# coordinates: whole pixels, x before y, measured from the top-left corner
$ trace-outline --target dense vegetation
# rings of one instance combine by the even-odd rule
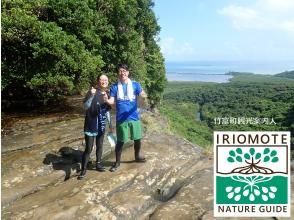
[[[191,141],[205,147],[212,146],[212,131],[235,130],[240,131],[244,130],[267,131],[291,131],[292,135],[292,146],[294,146],[294,80],[272,76],[245,74],[234,75],[231,82],[218,84],[214,83],[205,83],[189,82],[185,83],[175,82],[169,82],[168,86],[164,94],[161,110],[169,119],[172,130],[182,135]]]
[[[141,82],[150,95],[150,103],[154,106],[158,104],[166,82],[164,60],[156,41],[160,29],[152,8],[154,4],[152,0],[36,0],[32,1],[20,0],[2,0],[2,7],[2,85],[1,89],[4,99],[13,99],[36,98],[44,100],[54,100],[63,95],[77,93],[83,90],[93,83],[98,75],[102,72],[108,74],[112,82],[116,79],[116,64],[125,63],[129,65],[132,78]]]
[[[294,79],[294,70],[292,71],[287,71],[280,73],[275,76],[280,77],[281,77]]]

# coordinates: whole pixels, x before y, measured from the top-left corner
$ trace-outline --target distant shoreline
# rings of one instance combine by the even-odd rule
[[[222,74],[207,74],[199,73],[201,74],[195,73],[168,73],[166,74],[168,82],[178,81],[180,82],[184,81],[189,82],[207,82],[222,83],[229,82],[229,78],[230,80],[233,76],[232,75]]]
[[[166,75],[169,83],[170,82],[204,82],[221,83],[225,83],[229,82],[235,77],[248,77],[252,76],[263,77],[274,77],[294,79],[294,70],[290,71],[285,71],[281,73],[273,74],[259,74],[248,72],[234,72],[236,71],[227,72],[223,74],[215,74],[207,73],[209,74],[201,73],[182,73],[168,72]]]
[[[214,82],[219,83],[228,82],[233,75],[247,74],[267,76],[272,76],[282,72],[286,72],[285,70],[294,70],[294,62],[282,61],[271,62],[261,61],[184,61],[180,62],[174,61],[172,62],[166,62],[165,65],[167,74],[166,74],[168,81],[191,81],[210,82]]]

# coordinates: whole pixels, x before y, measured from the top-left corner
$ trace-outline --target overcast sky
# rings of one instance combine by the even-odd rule
[[[279,60],[294,60],[294,0],[154,0],[155,4],[154,10],[161,29],[159,42],[166,61],[199,60],[260,60],[264,61]]]

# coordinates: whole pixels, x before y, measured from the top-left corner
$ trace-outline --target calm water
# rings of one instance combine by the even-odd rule
[[[294,70],[294,61],[270,61],[266,62],[258,61],[196,61],[192,62],[166,62],[166,67],[167,77],[168,81],[193,81],[216,82],[226,82],[232,77],[224,74],[232,71],[239,72],[249,72],[257,74],[268,74],[272,75],[288,70]]]

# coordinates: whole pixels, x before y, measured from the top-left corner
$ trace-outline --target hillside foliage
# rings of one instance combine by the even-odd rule
[[[150,95],[150,103],[156,106],[159,102],[166,83],[164,60],[157,43],[157,39],[160,29],[152,8],[154,4],[152,0],[37,0],[33,1],[19,0],[2,0],[2,84],[1,88],[4,99],[22,99],[26,98],[49,99],[57,99],[63,95],[77,93],[88,88],[90,84],[94,83],[99,74],[106,73],[113,83],[117,78],[116,64],[125,62],[130,68],[130,77],[140,82]]]
[[[205,146],[212,146],[212,135],[213,131],[226,131],[230,130],[235,131],[291,131],[292,137],[291,141],[293,147],[294,141],[294,80],[276,77],[277,76],[251,75],[239,75],[233,77],[230,83],[220,83],[174,82],[169,83],[163,97],[163,103],[161,110],[169,119],[172,129],[177,133],[179,133],[192,142]]]
[[[280,73],[275,76],[279,77],[282,77],[287,78],[294,79],[294,70],[290,71],[287,71]]]

